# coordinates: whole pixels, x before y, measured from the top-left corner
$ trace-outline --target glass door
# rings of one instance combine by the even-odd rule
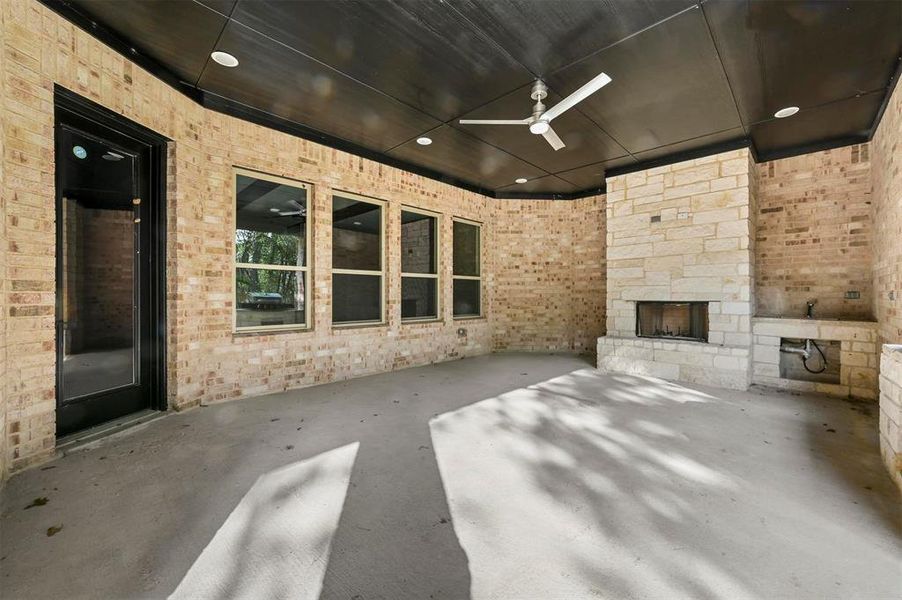
[[[149,269],[142,253],[149,223],[145,223],[146,162],[141,146],[97,125],[86,131],[63,124],[57,126],[56,145],[58,232],[57,264],[58,284],[57,344],[58,352],[57,432],[62,435],[150,407],[150,399],[145,382],[151,356],[143,356],[142,347],[152,321],[143,309]]]

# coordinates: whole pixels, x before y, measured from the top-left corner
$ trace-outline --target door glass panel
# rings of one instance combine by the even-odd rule
[[[61,297],[62,389],[63,401],[136,383],[137,347],[136,338],[136,256],[138,204],[133,203],[135,189],[133,157],[102,142],[64,129],[61,134],[57,167],[61,169],[62,219],[62,292]]]

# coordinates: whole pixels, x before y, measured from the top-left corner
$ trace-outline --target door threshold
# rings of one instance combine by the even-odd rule
[[[73,452],[89,449],[98,445],[103,442],[134,432],[142,426],[168,415],[165,411],[147,409],[124,416],[87,429],[66,435],[57,439],[56,450],[58,455],[64,456]]]

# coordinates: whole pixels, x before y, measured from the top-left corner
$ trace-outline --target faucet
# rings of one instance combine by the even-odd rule
[[[781,341],[780,352],[795,354],[801,357],[803,366],[806,371],[815,374],[823,373],[827,368],[828,362],[824,353],[814,340],[810,339],[805,339],[802,346],[793,346],[785,344],[785,340]],[[820,356],[822,362],[820,370],[814,370],[807,364],[813,355],[815,349]],[[809,302],[809,309],[814,304]]]
[[[809,319],[813,319],[813,310],[816,303],[816,300],[809,300],[807,303],[807,307],[806,318]]]

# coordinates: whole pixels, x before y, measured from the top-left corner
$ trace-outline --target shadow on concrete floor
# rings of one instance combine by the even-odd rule
[[[897,492],[882,468],[876,446],[876,418],[840,400],[763,392],[729,392],[629,376],[602,375],[574,357],[512,354],[469,359],[202,408],[156,421],[126,437],[15,477],[4,492],[0,570],[4,598],[107,597],[237,597],[374,599],[439,598],[510,599],[628,597],[767,598],[900,597],[900,516]],[[23,510],[35,497],[48,497],[47,505]],[[54,524],[64,528],[50,538],[45,530]]]

